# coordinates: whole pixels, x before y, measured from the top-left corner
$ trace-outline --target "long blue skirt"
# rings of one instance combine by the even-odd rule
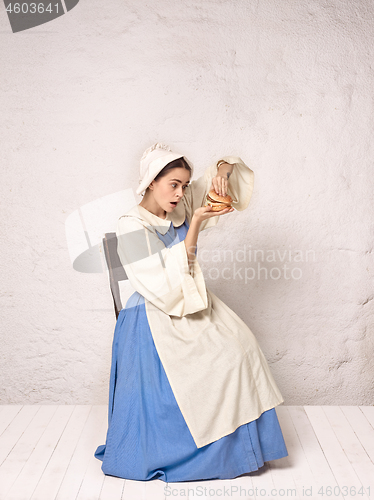
[[[173,482],[210,479],[231,479],[239,475],[256,470],[264,465],[264,461],[271,461],[288,455],[276,413],[274,408],[263,413],[258,419],[238,427],[233,433],[201,448],[197,448],[177,403],[155,346],[146,314],[144,298],[136,291],[128,301],[125,308],[120,311],[115,328],[112,350],[112,359],[109,388],[108,426],[106,444],[98,446],[94,456],[103,462],[101,468],[104,474],[128,479],[145,481],[159,479],[165,482]]]

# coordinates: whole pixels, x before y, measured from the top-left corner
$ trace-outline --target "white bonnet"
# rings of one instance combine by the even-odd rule
[[[191,169],[191,178],[193,174],[193,166],[189,160],[181,154],[173,152],[169,146],[161,143],[156,143],[150,147],[144,152],[140,162],[140,168],[139,185],[136,192],[139,195],[144,192],[149,185],[163,168],[170,162],[183,157],[190,167]]]

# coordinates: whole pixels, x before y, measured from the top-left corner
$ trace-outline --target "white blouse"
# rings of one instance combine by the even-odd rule
[[[203,176],[191,182],[186,189],[181,203],[163,219],[137,204],[117,221],[118,252],[120,260],[134,289],[144,297],[147,317],[157,351],[180,409],[197,447],[202,447],[234,431],[241,425],[256,419],[265,411],[283,403],[283,398],[275,383],[265,358],[252,332],[239,316],[207,288],[198,260],[189,265],[184,241],[177,242],[169,248],[158,238],[156,230],[164,235],[169,229],[171,220],[176,228],[187,218],[189,224],[195,210],[204,205],[206,195],[210,189],[213,177],[218,174],[216,163],[207,168]],[[254,172],[238,157],[229,156],[220,158],[235,166],[228,182],[228,193],[233,199],[232,206],[239,211],[246,209],[252,196],[254,181]],[[202,221],[200,231],[218,224],[219,215]]]

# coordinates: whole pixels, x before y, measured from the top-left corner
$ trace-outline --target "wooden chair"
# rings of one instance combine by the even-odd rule
[[[116,320],[123,306],[122,305],[119,285],[119,281],[127,280],[128,278],[119,258],[117,251],[117,246],[118,240],[115,232],[110,233],[105,233],[103,240],[103,246],[107,265],[109,272],[110,287],[113,299],[116,318]]]

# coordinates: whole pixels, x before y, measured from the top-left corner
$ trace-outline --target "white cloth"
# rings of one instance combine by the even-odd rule
[[[235,431],[239,426],[256,419],[265,411],[282,403],[283,399],[270,371],[266,360],[252,332],[239,316],[207,288],[197,257],[190,270],[184,241],[178,242],[168,249],[158,237],[156,230],[163,234],[167,233],[171,220],[176,228],[183,223],[186,216],[190,224],[194,210],[204,204],[205,197],[217,172],[217,168],[215,163],[208,168],[202,177],[190,183],[180,204],[164,220],[138,205],[120,217],[117,224],[118,254],[131,284],[145,299],[146,313],[157,351],[180,409],[197,447],[202,447]],[[233,199],[232,205],[238,210],[243,210],[248,206],[254,187],[254,172],[238,157],[221,157],[235,166],[228,182],[228,193]],[[206,219],[201,225],[201,231],[218,223],[219,216]]]
[[[169,146],[161,143],[155,143],[143,153],[140,163],[140,168],[139,185],[136,191],[137,194],[144,192],[152,181],[167,164],[175,160],[183,157],[191,169],[191,175],[193,175],[194,168],[191,162],[181,154],[173,152]]]

